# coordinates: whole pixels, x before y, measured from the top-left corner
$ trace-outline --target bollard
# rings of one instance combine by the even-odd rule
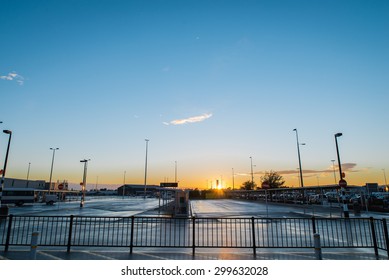
[[[35,260],[36,259],[36,255],[37,251],[38,243],[39,232],[33,232],[32,235],[31,240],[30,257],[31,260]]]
[[[317,260],[322,260],[322,256],[320,240],[320,234],[315,233],[314,236],[314,244],[315,256]]]

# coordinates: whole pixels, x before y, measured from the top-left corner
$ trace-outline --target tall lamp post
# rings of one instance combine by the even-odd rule
[[[84,205],[85,199],[86,180],[87,176],[87,164],[90,159],[83,159],[85,160],[80,160],[81,163],[84,163],[83,181],[82,184],[82,194],[81,198],[80,207],[81,209]]]
[[[51,148],[49,149],[53,151],[53,153],[51,167],[50,175],[49,184],[49,193],[51,192],[52,176],[53,168],[55,153],[56,150],[59,150],[59,148]]]
[[[146,145],[145,163],[145,168],[144,185],[144,199],[146,198],[146,194],[147,178],[147,169],[148,153],[148,145],[149,139],[145,139]]]
[[[251,180],[252,178],[251,182],[252,180],[252,186],[254,190],[254,183],[253,168],[252,158],[250,155],[251,165]]]
[[[348,204],[347,203],[345,195],[345,187],[344,187],[347,183],[343,178],[342,168],[341,164],[339,151],[337,138],[342,136],[342,133],[337,133],[333,136],[335,136],[336,149],[340,176],[339,185],[342,184],[341,189],[343,205],[343,210],[344,216],[345,218],[349,218]]]
[[[26,180],[27,178],[27,182],[29,180],[30,168],[31,162],[29,162],[28,167],[27,176]]]
[[[27,177],[26,187],[28,187],[29,181],[30,167],[31,163],[29,162],[28,166]]]
[[[296,135],[297,146],[298,156],[299,165],[300,181],[300,187],[304,187],[303,178],[301,162],[300,151],[299,145],[300,147],[300,145],[298,137],[298,133],[297,129],[294,129],[292,130],[296,132]],[[305,145],[304,143],[301,145]]]
[[[12,131],[8,130],[3,130],[3,134],[4,133],[9,135],[9,138],[7,148],[6,155],[4,163],[4,167],[3,167],[1,180],[0,191],[0,207],[2,206],[1,204],[2,192],[4,185],[4,180],[6,172],[7,163],[8,159],[9,151],[11,140],[12,135]]]
[[[343,178],[342,173],[342,168],[341,164],[339,151],[337,138],[342,136],[342,133],[336,133],[335,136],[336,149],[338,162],[338,170],[339,168],[340,179],[342,179]]]

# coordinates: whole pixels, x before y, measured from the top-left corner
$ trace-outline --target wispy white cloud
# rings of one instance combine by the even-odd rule
[[[0,76],[1,81],[2,80],[15,81],[20,85],[23,85],[24,83],[24,78],[20,75],[15,72],[13,72],[9,73],[10,74],[4,76]]]
[[[179,119],[173,120],[169,122],[163,122],[163,124],[168,125],[181,125],[189,123],[193,123],[205,121],[207,119],[211,118],[212,116],[212,114],[202,114],[202,115],[191,117],[183,119]]]

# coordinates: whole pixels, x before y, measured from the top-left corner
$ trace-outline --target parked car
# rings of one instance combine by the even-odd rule
[[[311,204],[321,204],[321,195],[319,194],[312,194],[314,195],[310,195],[308,199],[308,203]]]
[[[362,202],[361,195],[357,194],[354,194],[350,196],[349,202],[355,204],[353,203],[357,203],[361,204]]]
[[[328,202],[340,202],[341,200],[338,193],[336,192],[328,192],[326,193],[325,194],[326,199],[327,197]]]

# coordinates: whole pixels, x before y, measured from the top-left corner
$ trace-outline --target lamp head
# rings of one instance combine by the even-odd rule
[[[342,136],[342,133],[337,133],[336,132],[335,137],[339,137]]]
[[[3,133],[8,134],[10,134],[11,136],[12,132],[13,131],[7,130],[3,130]]]

